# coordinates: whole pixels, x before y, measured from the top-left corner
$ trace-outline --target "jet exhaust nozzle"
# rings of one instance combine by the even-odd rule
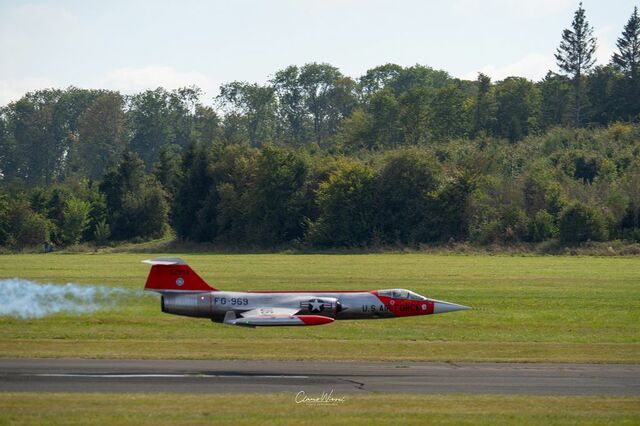
[[[213,306],[211,293],[189,293],[185,294],[173,293],[166,293],[161,296],[161,308],[162,312],[172,314],[195,317],[209,318],[213,318]]]

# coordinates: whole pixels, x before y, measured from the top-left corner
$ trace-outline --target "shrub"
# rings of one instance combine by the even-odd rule
[[[71,196],[66,202],[63,212],[62,235],[63,242],[68,245],[70,245],[78,243],[89,222],[90,204]]]
[[[608,236],[606,222],[602,214],[597,210],[591,206],[579,202],[575,202],[564,209],[561,214],[559,220],[559,233],[561,241],[565,243],[578,243],[591,240],[594,241],[604,241]]]
[[[111,234],[110,228],[106,220],[102,220],[96,224],[94,234],[95,240],[97,245],[105,245]]]
[[[11,212],[11,232],[7,240],[8,244],[18,249],[22,249],[28,247],[32,247],[43,244],[49,240],[51,225],[50,221],[45,218],[41,215],[32,211],[27,207],[22,205],[17,205]]]
[[[320,186],[317,192],[317,200],[320,211],[320,218],[309,229],[309,240],[321,245],[348,246],[366,245],[370,243],[373,233],[374,174],[370,169],[356,162],[345,162],[324,182]]]
[[[553,216],[547,210],[539,210],[529,224],[529,233],[530,237],[533,242],[541,242],[556,236],[558,232],[558,229],[554,222]]]
[[[501,222],[504,231],[503,238],[506,241],[519,241],[526,238],[528,231],[528,221],[525,212],[520,208],[512,206],[503,213]]]

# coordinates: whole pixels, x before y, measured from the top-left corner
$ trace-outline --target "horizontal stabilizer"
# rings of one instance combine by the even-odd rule
[[[180,258],[174,257],[159,257],[161,258],[147,259],[141,262],[153,265],[186,265],[186,262]]]

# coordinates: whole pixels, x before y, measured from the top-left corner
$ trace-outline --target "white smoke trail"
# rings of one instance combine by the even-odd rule
[[[59,285],[48,283],[39,283],[17,278],[0,280],[0,316],[7,316],[24,319],[42,318],[46,316],[58,313],[79,314],[89,313],[116,303],[132,293],[127,289],[102,286],[71,284]]]

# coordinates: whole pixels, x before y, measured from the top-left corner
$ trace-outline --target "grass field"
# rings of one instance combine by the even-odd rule
[[[128,288],[132,295],[117,306],[87,315],[78,316],[59,314],[39,320],[22,320],[0,316],[0,357],[167,358],[260,359],[391,360],[577,362],[640,362],[640,257],[535,257],[435,255],[421,254],[312,255],[276,254],[214,255],[181,254],[206,281],[219,288],[231,290],[298,289],[356,289],[407,288],[432,297],[472,306],[474,310],[433,316],[374,321],[343,321],[320,327],[246,329],[215,324],[209,321],[172,316],[160,312],[158,296],[141,292],[149,267],[139,261],[155,255],[125,254],[50,254],[46,255],[0,255],[0,278],[20,277],[40,282],[98,284]]]
[[[284,425],[343,424],[355,425],[366,424],[453,424],[493,425],[510,424],[546,425],[553,424],[600,424],[631,425],[640,423],[640,398],[628,397],[583,397],[435,395],[425,396],[395,394],[385,395],[344,395],[344,402],[329,406],[315,406],[295,403],[295,396],[287,394],[251,395],[117,394],[58,394],[0,393],[0,424],[72,424],[84,425],[91,418],[91,424],[163,425],[184,424],[280,424]]]

